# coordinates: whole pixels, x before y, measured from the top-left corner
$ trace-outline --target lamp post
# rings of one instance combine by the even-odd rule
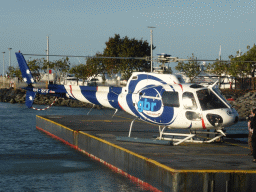
[[[4,57],[5,52],[1,52],[3,53],[3,74],[2,78],[3,82],[3,89],[4,87],[4,78],[5,70]]]
[[[48,86],[49,84],[49,61],[48,50],[45,50],[46,52],[47,57],[46,55],[47,59],[47,72],[48,82]],[[47,44],[47,49],[48,47],[48,42]],[[47,35],[47,37],[48,37],[48,36]]]
[[[151,73],[153,70],[153,32],[152,28],[156,28],[157,27],[148,26],[149,29],[150,27],[151,40],[150,38],[151,42]]]
[[[9,68],[11,65],[11,49],[13,48],[8,48],[9,52]]]
[[[49,62],[49,36],[47,36],[47,62]]]

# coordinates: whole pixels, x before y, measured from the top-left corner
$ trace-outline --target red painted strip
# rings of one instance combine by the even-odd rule
[[[36,126],[37,129],[56,139],[73,148],[85,154],[89,157],[101,163],[102,163],[108,167],[115,172],[120,174],[128,178],[132,181],[139,184],[142,188],[143,190],[147,190],[155,192],[161,192],[161,191],[149,184],[143,181],[138,178],[131,175],[116,167],[97,157],[83,150],[59,137],[43,129]]]
[[[118,103],[119,107],[124,111],[125,111],[122,107],[118,101]]]
[[[51,133],[47,131],[36,126],[37,129],[43,132],[57,140],[58,140],[71,147],[75,149],[78,149],[78,147],[72,144],[71,144],[63,139],[54,135]]]
[[[183,93],[183,87],[180,83],[179,85],[181,88]]]
[[[70,92],[74,99],[75,99],[75,98],[72,92],[72,85],[70,85]]]
[[[202,125],[203,129],[206,129],[205,125],[204,120],[205,119],[201,118],[202,122]]]

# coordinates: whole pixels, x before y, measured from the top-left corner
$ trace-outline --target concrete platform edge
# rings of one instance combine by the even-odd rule
[[[118,173],[123,175],[140,184],[151,191],[214,191],[220,189],[226,189],[226,191],[253,191],[255,185],[253,184],[256,178],[255,171],[246,171],[226,170],[222,171],[216,170],[175,170],[158,162],[140,155],[104,140],[82,131],[76,131],[48,119],[38,116],[36,118],[36,128],[61,141],[75,149],[85,154],[91,158],[102,163]]]

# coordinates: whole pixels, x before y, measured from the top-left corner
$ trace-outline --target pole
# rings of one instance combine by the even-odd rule
[[[219,90],[221,87],[221,75],[220,73],[219,82]],[[221,64],[221,54],[219,58],[220,60],[220,66]]]
[[[219,60],[221,60],[221,46],[220,44],[219,56]]]
[[[154,30],[150,29],[151,39],[150,37],[151,43],[151,72],[153,72],[153,31]],[[156,27],[152,27],[150,26],[147,28],[154,28]]]
[[[49,36],[47,36],[47,67],[48,81],[48,86],[49,84]]]
[[[3,53],[3,74],[2,78],[3,82],[3,89],[4,87],[4,82],[5,70],[4,57],[5,52],[1,52]]]
[[[47,36],[47,62],[49,62],[49,36]]]
[[[150,30],[151,36],[151,73],[153,70],[153,49],[152,51],[153,46],[152,48],[153,40],[152,29]]]
[[[9,67],[11,67],[11,49],[13,48],[8,48],[9,52]]]

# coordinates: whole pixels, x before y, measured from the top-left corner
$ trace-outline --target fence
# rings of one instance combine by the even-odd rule
[[[248,90],[248,89],[255,90],[256,88],[256,78],[254,77],[252,78],[236,78],[235,81],[235,89]]]
[[[0,88],[8,88],[12,87],[15,88],[16,83],[17,85],[18,79],[16,78],[10,78],[1,76],[0,79]]]

